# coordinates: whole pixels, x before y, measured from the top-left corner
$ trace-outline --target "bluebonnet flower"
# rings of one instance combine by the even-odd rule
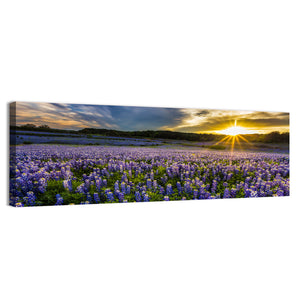
[[[57,194],[56,196],[56,200],[57,200],[55,205],[62,205],[64,200],[63,199],[60,195],[61,194]]]
[[[253,190],[251,190],[250,195],[249,197],[253,198],[254,197],[258,197],[258,195],[257,191]]]
[[[173,192],[172,185],[170,184],[168,184],[166,188],[166,191],[167,195],[171,195]]]
[[[280,189],[278,189],[277,194],[279,196],[284,196],[284,191]]]
[[[193,195],[194,199],[197,199],[198,195],[198,191],[196,189],[193,191]]]
[[[45,178],[40,178],[38,183],[39,185],[38,190],[42,193],[44,193],[46,190],[47,182]]]
[[[86,198],[86,202],[87,200],[90,204],[92,202],[92,198],[90,194],[91,193],[87,193]]]
[[[147,188],[149,191],[152,187],[152,183],[151,179],[147,179]]]
[[[163,195],[165,192],[165,188],[164,190],[163,186],[159,186],[159,193]]]
[[[108,201],[110,202],[114,201],[114,197],[112,192],[108,190],[107,192],[106,190],[106,196]]]
[[[99,194],[98,193],[94,193],[94,199],[95,203],[99,203],[100,201]]]
[[[36,197],[32,191],[28,191],[30,192],[27,192],[26,203],[28,206],[33,206],[35,203]]]
[[[115,183],[114,188],[115,194],[118,190],[119,192],[119,182],[118,179]]]
[[[64,188],[69,191],[72,191],[72,181],[70,180],[64,180],[63,183]]]
[[[77,187],[76,192],[79,193],[83,194],[87,192],[87,188],[86,188],[84,183],[83,183]]]
[[[100,192],[102,185],[102,179],[100,179],[102,178],[98,179],[95,181],[96,187],[98,191],[99,192]]]
[[[191,193],[192,189],[189,182],[188,181],[184,183],[184,191],[187,193]]]
[[[252,190],[248,188],[246,189],[245,190],[245,197],[247,198],[251,196]]]
[[[233,154],[225,151],[221,153],[214,153],[203,149],[195,154],[193,150],[179,151],[172,149],[126,148],[110,147],[88,147],[50,146],[29,146],[16,148],[14,157],[15,163],[11,162],[10,167],[10,205],[21,203],[25,205],[44,205],[43,194],[51,190],[47,182],[52,181],[55,186],[55,181],[63,182],[65,193],[72,192],[72,183],[76,183],[76,193],[82,194],[82,199],[88,199],[92,203],[97,203],[98,198],[93,195],[96,191],[99,197],[104,194],[102,202],[110,202],[121,199],[123,193],[124,201],[142,201],[149,196],[162,200],[167,196],[173,199],[216,199],[225,197],[229,190],[229,197],[234,198],[245,194],[245,197],[256,197],[289,195],[289,156],[284,154],[270,153],[252,153],[235,151]],[[220,195],[219,188],[225,192]],[[73,169],[76,176],[72,175]],[[236,163],[230,164],[230,160]],[[34,194],[26,194],[30,191]],[[104,190],[110,188],[108,192]]]
[[[181,194],[182,190],[182,188],[180,182],[177,182],[176,186],[179,194]]]
[[[131,188],[129,184],[126,188],[126,194],[130,194],[131,190]]]
[[[118,195],[118,198],[120,203],[124,201],[124,193],[120,192]]]
[[[213,180],[211,191],[213,193],[215,193],[217,188],[217,184],[218,184],[216,180]]]
[[[148,194],[144,194],[143,200],[144,202],[148,202],[149,200],[150,199]]]
[[[228,188],[225,188],[223,196],[223,198],[230,198],[230,192]]]
[[[124,195],[126,192],[126,186],[125,182],[122,182],[121,185],[121,190]]]
[[[237,193],[237,189],[233,187],[230,192],[231,197],[234,198],[235,198]]]
[[[136,202],[140,202],[141,200],[141,196],[139,192],[137,190],[135,193],[135,198]]]

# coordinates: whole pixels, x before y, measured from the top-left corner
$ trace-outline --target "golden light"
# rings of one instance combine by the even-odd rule
[[[239,145],[241,147],[240,139],[250,144],[251,144],[246,138],[241,135],[247,134],[251,134],[256,133],[251,130],[249,130],[240,126],[237,126],[237,122],[235,119],[235,125],[226,129],[218,131],[217,132],[217,133],[227,135],[215,144],[216,145],[221,143],[225,144],[225,145],[230,143],[231,148],[231,152],[230,163],[231,165],[231,162],[234,150],[235,145],[236,141]]]
[[[228,129],[218,131],[218,133],[227,135],[234,136],[244,134],[249,134],[253,133],[251,131],[244,128],[240,126],[233,126],[235,127],[226,128]]]
[[[236,125],[236,121],[235,120],[235,125],[226,129],[218,131],[217,132],[217,133],[231,136],[235,136],[245,134],[251,134],[254,132],[251,130],[249,130],[243,127],[239,126]]]

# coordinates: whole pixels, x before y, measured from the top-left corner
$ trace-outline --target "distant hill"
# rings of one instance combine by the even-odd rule
[[[116,137],[139,138],[162,139],[182,140],[203,142],[210,141],[218,141],[225,137],[224,135],[210,134],[185,133],[181,132],[169,131],[155,131],[151,130],[141,131],[124,131],[108,129],[86,128],[79,130],[67,130],[55,129],[51,128],[46,125],[42,125],[38,127],[31,124],[29,124],[22,126],[10,126],[11,131],[21,130],[24,131],[50,132],[55,133],[65,133],[93,135],[109,136]],[[268,134],[253,134],[243,135],[250,142],[275,143],[289,143],[289,132],[281,133],[275,131]]]

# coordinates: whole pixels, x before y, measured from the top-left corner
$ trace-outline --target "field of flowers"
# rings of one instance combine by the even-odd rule
[[[83,204],[160,201],[201,199],[238,198],[280,196],[289,196],[289,155],[274,153],[213,151],[209,150],[186,150],[155,148],[86,146],[82,147],[51,145],[27,145],[11,147],[10,168],[10,205],[19,207],[26,206]]]
[[[83,134],[61,133],[42,132],[38,132],[30,131],[32,132],[20,131],[11,131],[10,136],[13,145],[30,144],[50,144],[83,145],[98,145],[102,146],[106,145],[119,146],[146,146],[161,145],[162,141],[158,139],[136,138],[113,137],[109,136],[89,135]],[[176,143],[175,139],[172,143]]]

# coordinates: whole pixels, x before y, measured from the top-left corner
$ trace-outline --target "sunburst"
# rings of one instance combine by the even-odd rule
[[[234,151],[235,143],[237,142],[241,148],[240,138],[241,139],[250,144],[251,144],[243,135],[247,134],[251,134],[256,133],[252,131],[240,126],[237,126],[237,122],[235,119],[235,123],[234,126],[228,128],[223,130],[217,131],[217,133],[226,135],[225,137],[215,144],[216,145],[220,143],[230,144],[231,153],[231,157],[230,161],[231,163],[233,153]]]
[[[237,122],[235,119],[235,125],[226,129],[218,131],[217,133],[222,134],[228,135],[231,136],[235,136],[243,134],[251,134],[254,132],[251,130],[249,130],[243,127],[239,126],[237,126]]]

